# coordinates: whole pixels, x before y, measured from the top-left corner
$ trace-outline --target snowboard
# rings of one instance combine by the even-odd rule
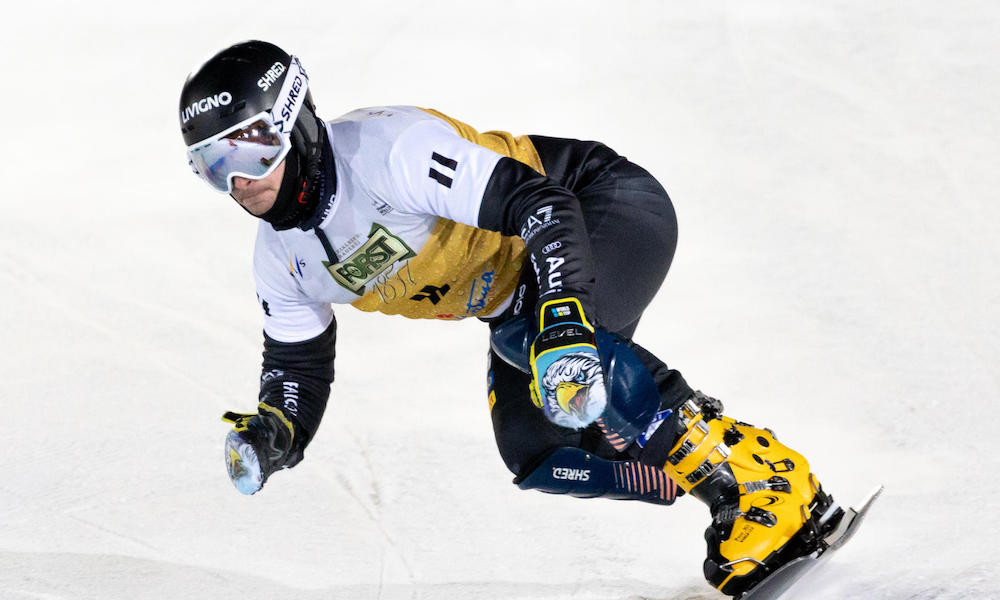
[[[885,487],[880,485],[870,493],[858,508],[848,508],[836,527],[824,537],[820,548],[808,555],[794,559],[766,577],[749,590],[736,598],[736,600],[778,600],[793,587],[798,590],[808,587],[808,576],[832,557],[834,553],[846,544],[856,533],[871,506],[881,494]]]

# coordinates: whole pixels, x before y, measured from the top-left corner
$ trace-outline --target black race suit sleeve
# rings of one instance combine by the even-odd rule
[[[591,316],[591,293],[594,283],[591,249],[578,199],[571,191],[519,161],[504,156],[497,164],[488,182],[478,216],[478,227],[509,235],[519,235],[524,241],[538,280],[539,290],[539,305],[550,298],[574,296],[580,300],[586,313]]]
[[[336,328],[335,318],[325,331],[315,338],[301,342],[289,343],[277,341],[264,333],[264,344],[261,383],[259,400],[280,409],[296,425],[295,440],[295,449],[302,451],[316,433],[325,410],[334,376]]]

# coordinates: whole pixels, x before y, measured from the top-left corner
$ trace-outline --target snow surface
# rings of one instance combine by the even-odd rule
[[[691,499],[666,508],[517,491],[495,449],[484,390],[486,331],[478,322],[436,323],[339,310],[338,378],[323,427],[299,467],[278,475],[254,498],[237,495],[224,473],[222,411],[255,407],[261,323],[249,270],[256,221],[189,174],[177,125],[177,97],[185,75],[225,44],[252,37],[269,38],[301,56],[313,79],[313,96],[327,119],[359,106],[400,103],[435,107],[481,128],[601,139],[661,178],[677,206],[682,236],[673,268],[636,338],[683,372],[692,384],[726,401],[732,416],[774,429],[782,440],[806,454],[827,488],[844,502],[860,498],[879,481],[888,488],[865,527],[824,574],[825,587],[810,598],[961,599],[1000,598],[995,552],[999,518],[995,412],[1000,384],[999,201],[1000,6],[988,1],[672,2],[668,1],[197,3],[62,2],[17,3],[3,23],[3,217],[0,221],[2,472],[0,479],[0,599],[613,599],[714,599],[700,575],[707,510]]]

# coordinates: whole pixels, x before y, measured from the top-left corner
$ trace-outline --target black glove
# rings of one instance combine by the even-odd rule
[[[237,490],[244,494],[252,494],[260,490],[271,474],[278,469],[289,468],[301,461],[303,454],[301,450],[302,445],[296,437],[296,426],[280,409],[262,402],[258,407],[258,414],[227,412],[223,415],[223,420],[234,424],[233,430],[228,433],[225,444],[226,448],[225,454],[228,473]]]

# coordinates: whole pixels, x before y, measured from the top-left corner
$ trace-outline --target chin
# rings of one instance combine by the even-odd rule
[[[256,192],[242,200],[234,198],[244,209],[258,217],[267,212],[273,205],[276,199],[277,195],[276,191],[272,190]]]
[[[260,217],[267,213],[273,206],[273,202],[269,203],[263,202],[254,205],[254,207],[249,211],[256,216]]]

